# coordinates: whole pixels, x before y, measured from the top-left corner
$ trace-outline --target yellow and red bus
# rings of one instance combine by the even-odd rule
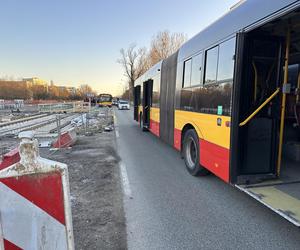
[[[134,117],[144,131],[148,130],[165,142],[171,145],[182,154],[188,172],[193,175],[204,175],[211,173],[250,195],[296,225],[300,226],[300,105],[299,99],[300,79],[300,1],[289,0],[271,1],[248,0],[232,9],[225,15],[184,44],[175,54],[155,65],[135,82],[134,107]]]
[[[97,103],[99,106],[100,107],[112,107],[112,102],[113,98],[111,94],[99,94],[98,98],[97,99]]]

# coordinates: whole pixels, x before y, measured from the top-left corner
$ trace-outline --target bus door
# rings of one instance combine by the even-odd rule
[[[240,65],[237,70],[240,71],[239,89],[234,91],[239,93],[239,100],[235,105],[240,106],[232,112],[239,112],[235,117],[236,121],[237,136],[238,140],[236,145],[238,159],[235,159],[238,166],[236,170],[237,178],[236,183],[252,183],[265,179],[276,177],[276,166],[278,150],[279,138],[280,106],[280,86],[282,82],[281,75],[283,65],[282,54],[282,39],[272,36],[261,36],[257,34],[244,34],[243,38],[239,37],[243,42],[243,46],[240,45],[238,53]],[[241,63],[241,57],[243,58]],[[236,152],[231,153],[236,154]]]
[[[294,11],[269,22],[246,33],[240,33],[237,38],[236,61],[233,96],[231,134],[230,182],[238,188],[297,226],[300,228],[300,135],[299,114],[297,110],[299,103],[300,71],[300,42],[299,37],[300,31],[299,20],[300,16],[299,9],[295,9]]]
[[[134,120],[138,121],[139,119],[139,106],[141,102],[141,86],[139,85],[135,87],[134,88]]]
[[[150,128],[150,114],[152,103],[153,82],[153,80],[149,79],[149,80],[143,83],[143,128],[148,129]]]

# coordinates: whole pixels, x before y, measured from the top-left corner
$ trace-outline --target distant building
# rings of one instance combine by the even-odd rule
[[[26,82],[27,86],[27,88],[30,88],[34,86],[43,86],[47,93],[49,91],[49,87],[48,83],[44,80],[41,79],[37,77],[32,77],[30,78],[23,78],[23,81]]]
[[[67,91],[72,95],[76,95],[77,91],[78,90],[74,87],[66,87]]]
[[[66,91],[70,94],[72,95],[76,95],[77,91],[78,90],[74,87],[64,86],[56,86],[58,87],[60,91]]]
[[[4,80],[0,80],[0,99],[7,99],[5,100],[12,99],[29,99],[31,98],[31,94],[29,90],[28,92],[28,86],[26,81],[18,81]]]
[[[27,83],[28,87],[34,86],[36,85],[48,87],[48,83],[46,81],[41,79],[37,77],[32,77],[30,78],[23,78],[23,82],[24,81]]]
[[[56,86],[60,89],[59,90],[63,91],[67,90],[67,87],[63,86]]]

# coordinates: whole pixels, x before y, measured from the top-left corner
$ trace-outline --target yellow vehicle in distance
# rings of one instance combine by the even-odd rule
[[[99,107],[112,107],[112,100],[113,98],[111,94],[99,94],[98,98],[97,103]]]

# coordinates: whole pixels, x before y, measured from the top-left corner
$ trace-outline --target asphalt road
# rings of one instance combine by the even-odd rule
[[[204,177],[193,177],[188,174],[183,161],[175,150],[162,142],[152,134],[141,131],[137,123],[133,121],[132,111],[116,111],[117,128],[116,130],[119,154],[121,158],[121,172],[123,176],[123,181],[125,197],[124,201],[127,224],[128,249],[255,249],[300,249],[300,229],[294,226],[250,197],[212,175]]]

